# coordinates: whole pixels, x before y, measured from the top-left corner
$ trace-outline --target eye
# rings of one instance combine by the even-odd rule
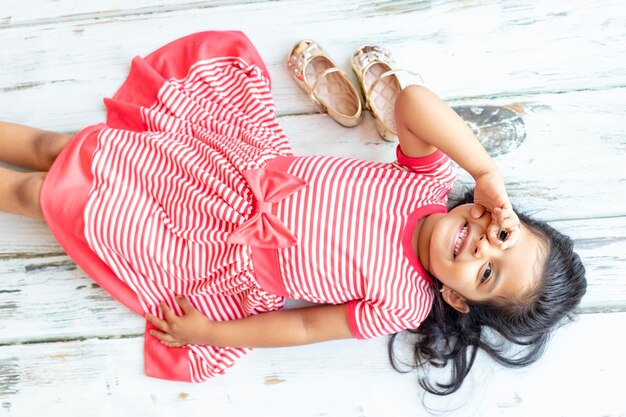
[[[505,230],[507,229],[501,229],[501,230],[498,237],[501,242],[505,241],[508,237],[509,233]]]
[[[487,264],[487,265],[484,270],[480,279],[481,284],[482,284],[489,280],[493,273],[491,264]]]

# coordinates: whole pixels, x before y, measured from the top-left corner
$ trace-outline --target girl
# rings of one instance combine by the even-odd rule
[[[457,389],[469,371],[479,346],[504,364],[525,365],[538,357],[552,328],[575,309],[585,290],[584,271],[570,241],[546,225],[515,215],[496,166],[459,117],[439,99],[424,87],[409,87],[399,95],[395,109],[399,144],[395,163],[377,163],[333,157],[295,157],[275,117],[268,72],[250,41],[241,32],[205,32],[182,38],[143,58],[134,58],[128,78],[112,99],[106,99],[107,123],[88,127],[73,137],[6,123],[0,124],[0,160],[39,171],[27,174],[0,168],[0,210],[44,219],[65,250],[96,282],[147,321],[145,348],[147,375],[166,379],[198,382],[223,372],[252,347],[287,346],[351,337],[369,338],[415,328],[417,365],[453,362],[452,381],[436,388],[422,381],[429,391],[446,394]],[[454,181],[450,157],[475,178],[474,204],[465,204],[446,211],[447,195]],[[488,326],[507,340],[527,347],[522,357],[511,361],[481,332]],[[282,310],[285,296],[320,304],[312,307]]]

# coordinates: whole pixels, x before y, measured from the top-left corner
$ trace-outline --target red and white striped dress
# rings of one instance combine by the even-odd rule
[[[199,310],[213,320],[229,320],[283,308],[285,296],[320,303],[349,303],[349,322],[355,337],[367,338],[418,326],[428,313],[432,299],[429,281],[411,248],[411,233],[419,217],[445,209],[446,196],[454,179],[448,158],[440,152],[425,158],[408,158],[399,153],[396,163],[378,163],[328,157],[295,157],[275,117],[268,72],[250,41],[241,32],[204,32],[179,39],[146,57],[134,58],[128,79],[111,99],[106,99],[107,123],[91,126],[78,133],[56,160],[42,187],[41,203],[47,223],[63,247],[96,282],[136,313],[161,315],[157,305],[164,300],[172,307],[176,296],[183,295]],[[179,349],[168,349],[150,335],[145,335],[146,374],[160,378],[198,382],[222,373],[250,349],[192,345]],[[288,183],[283,176],[293,179],[293,187],[281,194]]]
[[[441,152],[422,158],[409,158],[403,155],[398,146],[396,163],[381,163],[335,157],[310,156],[294,158],[286,171],[307,182],[307,187],[276,204],[276,214],[298,238],[298,244],[277,250],[276,275],[281,278],[273,292],[292,298],[303,299],[318,303],[348,303],[348,320],[353,336],[363,339],[393,333],[410,328],[416,328],[427,317],[432,301],[431,282],[412,248],[412,234],[419,219],[429,214],[445,211],[446,198],[455,178],[448,157]]]

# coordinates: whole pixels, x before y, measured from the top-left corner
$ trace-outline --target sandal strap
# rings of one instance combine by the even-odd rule
[[[393,69],[385,72],[378,76],[367,91],[367,96],[371,99],[375,87],[383,78],[400,73],[407,73],[415,77],[419,77],[421,84],[425,84],[424,83],[423,79],[420,74],[415,72],[403,69]],[[405,88],[402,85],[401,88]]]
[[[321,105],[322,105],[320,98],[317,95],[316,90],[320,81],[327,76],[332,73],[336,73],[338,72],[342,74],[347,78],[347,74],[343,71],[336,67],[330,67],[320,74],[319,76],[311,87],[311,91],[310,96],[312,100]]]

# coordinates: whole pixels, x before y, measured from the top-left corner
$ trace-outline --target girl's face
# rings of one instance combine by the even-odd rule
[[[480,302],[497,299],[514,301],[531,289],[542,269],[544,260],[545,245],[541,239],[529,231],[525,225],[521,224],[520,237],[514,246],[504,250],[490,243],[485,235],[492,216],[487,212],[477,219],[472,218],[470,214],[472,203],[457,207],[446,214],[435,214],[426,218],[418,232],[418,255],[425,269],[442,282],[444,299],[459,311],[466,311],[467,301]],[[428,256],[420,256],[425,251]]]

